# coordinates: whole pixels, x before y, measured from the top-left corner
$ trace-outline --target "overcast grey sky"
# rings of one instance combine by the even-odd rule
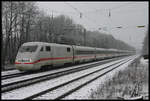
[[[102,28],[103,29],[98,31],[100,32],[104,32],[104,33],[113,35],[116,39],[119,39],[137,48],[141,48],[144,37],[146,32],[148,28],[148,14],[149,16],[148,7],[149,7],[148,2],[83,2],[79,1],[81,2],[37,2],[38,7],[42,10],[47,14],[51,16],[53,12],[53,16],[58,16],[62,14],[67,16],[71,18],[76,24],[80,24],[84,26],[87,30],[91,30],[92,31],[97,30],[100,28]],[[138,25],[146,25],[146,27],[144,28],[137,28]],[[123,26],[122,27],[121,29],[115,28],[119,26]],[[80,12],[82,13],[82,17],[80,19]],[[111,15],[109,18],[109,10]]]

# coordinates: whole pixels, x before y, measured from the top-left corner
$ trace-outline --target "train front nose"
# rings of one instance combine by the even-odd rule
[[[29,43],[25,43],[19,48],[18,53],[16,57],[15,65],[17,69],[22,70],[33,70],[38,69],[36,65],[35,67],[35,62],[37,54],[37,51],[36,51],[38,47],[38,45],[37,44]]]
[[[15,64],[16,69],[21,70],[19,71],[30,70],[34,70],[35,68],[34,69],[34,64],[33,64],[31,59],[27,58],[29,59],[26,58],[22,58],[24,59],[16,59]]]
[[[30,64],[18,63],[20,64],[15,63],[16,70],[17,69],[21,71],[25,71],[28,70],[26,71],[30,70],[34,70],[34,64]]]

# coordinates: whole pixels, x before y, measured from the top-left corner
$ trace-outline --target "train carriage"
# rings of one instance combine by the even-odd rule
[[[107,56],[107,54],[105,54],[109,52],[105,49],[101,48],[96,48],[96,58],[97,60],[106,58]]]
[[[73,46],[74,52],[74,62],[77,63],[90,61],[95,60],[96,55],[95,52],[95,48],[89,47],[75,46]]]
[[[15,64],[16,68],[19,70],[37,70],[42,69],[53,66],[58,66],[70,63],[79,63],[96,60],[101,59],[109,58],[126,55],[130,55],[134,53],[130,51],[119,50],[115,49],[107,49],[99,48],[87,47],[71,45],[57,44],[53,43],[39,42],[26,42],[28,43],[24,43],[20,48],[16,57]]]
[[[20,48],[17,55],[15,63],[17,69],[22,70],[37,70],[42,68],[46,68],[46,66],[55,66],[64,65],[66,63],[72,63],[73,61],[73,53],[72,46],[68,45],[63,45],[50,43],[38,42],[30,42],[23,44]]]
[[[41,61],[37,59],[38,55],[38,51],[40,50],[41,45],[43,45],[43,43],[39,42],[33,42],[35,43],[31,42],[27,42],[29,43],[24,43],[19,49],[18,53],[16,57],[15,63],[15,67],[19,70],[36,70],[40,68],[39,64],[37,63]]]
[[[68,45],[54,44],[49,44],[51,45],[52,55],[53,58],[52,61],[53,66],[63,65],[69,63],[73,63],[73,50],[72,46]]]

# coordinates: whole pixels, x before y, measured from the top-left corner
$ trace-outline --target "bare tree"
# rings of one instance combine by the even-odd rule
[[[5,59],[7,58],[11,58],[8,56],[12,56],[10,55],[11,53],[8,55],[7,54],[10,48],[13,48],[9,46],[11,46],[11,43],[13,35],[13,31],[15,23],[15,21],[17,17],[16,3],[10,2],[2,2],[3,10],[2,17],[3,23],[2,27],[3,25],[3,34],[2,34],[4,39],[3,40],[5,44],[3,49],[2,64],[3,66],[5,63]]]
[[[96,47],[103,48],[111,48],[122,49],[131,50],[135,49],[122,41],[118,40],[117,40],[110,35],[104,34],[97,31],[89,31],[85,29],[82,25],[74,23],[74,21],[70,18],[68,16],[62,15],[54,17],[53,15],[50,16],[45,14],[45,12],[38,9],[35,2],[15,2],[9,1],[7,2],[2,2],[2,38],[3,36],[2,44],[3,42],[2,49],[2,67],[4,67],[6,61],[12,64],[13,64],[15,60],[16,55],[19,48],[23,43],[31,41],[53,42],[58,43],[63,43],[67,44],[80,45],[84,46],[86,43],[86,46]]]
[[[8,1],[10,2],[2,2],[2,26],[3,44],[4,44],[3,47],[2,52],[3,54],[2,59],[2,65],[4,65],[6,61],[10,61],[8,62],[13,63],[15,59],[15,57],[17,53],[17,51],[20,45],[25,42],[31,40],[28,38],[30,38],[29,34],[31,30],[31,24],[34,18],[34,15],[33,15],[36,8],[35,8],[33,3],[23,2],[14,2]]]

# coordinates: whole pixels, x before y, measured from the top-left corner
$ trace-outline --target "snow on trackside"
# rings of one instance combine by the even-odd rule
[[[10,75],[11,74],[20,73],[20,71],[18,70],[7,70],[9,71],[5,71],[1,72],[1,76]]]
[[[149,59],[144,59],[143,56],[140,60],[140,63],[143,65],[148,65],[149,61]]]
[[[80,85],[81,85],[94,78],[100,75],[101,75],[107,71],[112,69],[113,68],[117,65],[119,65],[117,64],[115,65],[114,65],[106,69],[102,70],[97,73],[97,72],[83,78],[76,81],[75,80],[73,84],[73,82],[69,84],[59,88],[60,89],[53,90],[53,91],[49,93],[49,92],[41,96],[40,96],[37,98],[35,99],[54,99],[63,94],[66,92],[67,94],[67,91],[74,89]],[[123,62],[119,63],[120,64],[123,64],[121,63]]]
[[[26,87],[20,88],[19,89],[10,91],[11,92],[2,93],[2,99],[22,99],[32,95],[37,94],[37,93],[48,89],[49,88],[51,88],[66,82],[79,77],[83,75],[85,75],[93,71],[94,69],[94,71],[100,68],[99,67],[99,66],[92,68],[78,72],[73,73],[68,75],[62,76],[58,78],[49,80],[42,82],[31,85]],[[120,59],[122,60],[119,60],[107,63],[108,64],[101,65],[101,69],[102,68],[106,66],[110,66],[109,65],[117,62],[118,61],[124,60],[125,59]]]
[[[91,65],[96,63],[100,63],[100,62],[99,60],[98,62],[94,62],[85,64],[78,65],[76,66],[72,66],[68,68],[63,68],[57,69],[50,71],[42,72],[35,74],[31,74],[23,76],[21,76],[17,77],[4,80],[3,79],[1,83],[2,85],[16,82],[23,80],[31,79],[32,78],[41,76],[54,73],[67,70],[72,69],[73,69],[83,66]],[[6,75],[11,74],[12,74],[20,72],[21,71],[16,70],[12,70],[10,71],[2,72],[6,74],[4,75],[8,74]],[[106,61],[108,60],[105,60],[101,61],[101,62]]]
[[[105,82],[106,81],[112,78],[114,74],[115,75],[117,73],[119,72],[117,71],[124,70],[127,66],[128,68],[128,65],[132,63],[134,59],[138,57],[137,55],[136,57],[123,65],[122,65],[118,68],[117,68],[110,73],[107,74],[97,79],[91,83],[83,87],[70,95],[65,97],[65,98],[62,99],[89,99],[89,97],[92,92],[92,91],[96,90],[99,86],[104,84]]]

